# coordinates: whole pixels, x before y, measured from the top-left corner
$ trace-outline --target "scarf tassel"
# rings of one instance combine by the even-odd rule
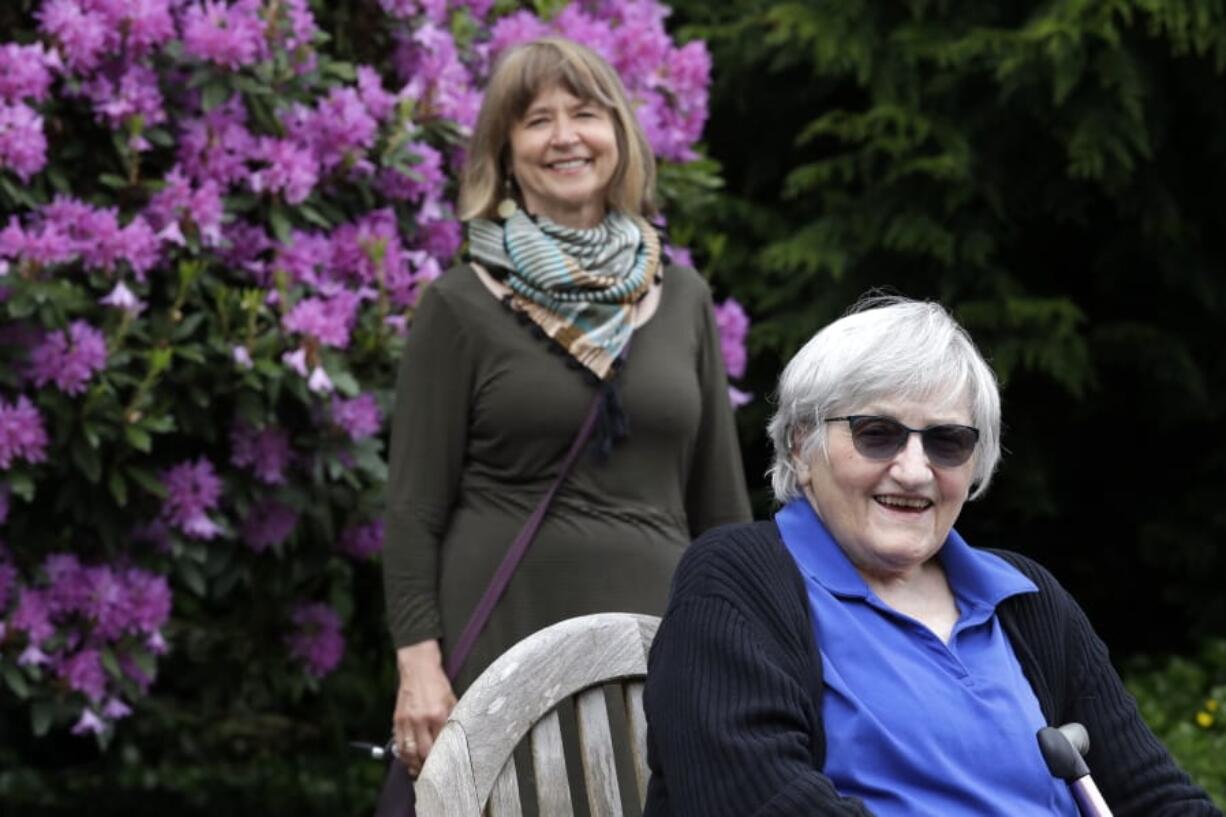
[[[629,436],[629,421],[624,409],[616,381],[609,381],[603,387],[603,395],[601,409],[593,436],[596,444],[599,457],[602,462],[607,461],[615,444]]]

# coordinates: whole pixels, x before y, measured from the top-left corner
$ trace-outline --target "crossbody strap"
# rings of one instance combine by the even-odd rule
[[[559,488],[568,476],[596,425],[608,384],[597,389],[586,416],[565,457],[554,480],[510,546],[449,654],[445,664],[447,678],[454,681],[523,557],[530,546]]]

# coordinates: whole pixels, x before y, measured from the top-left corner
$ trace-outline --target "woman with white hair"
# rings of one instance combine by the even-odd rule
[[[772,521],[730,526],[708,533],[689,549],[674,578],[669,605],[651,652],[646,695],[651,771],[645,816],[876,815],[951,817],[1078,815],[1069,788],[1049,771],[1035,737],[1042,727],[1080,721],[1090,735],[1089,765],[1116,815],[1220,815],[1205,793],[1192,784],[1145,725],[1082,611],[1046,570],[1019,554],[971,548],[952,527],[965,501],[985,492],[1000,455],[1000,401],[995,377],[965,331],[936,303],[873,297],[811,338],[784,370],[770,431],[775,450],[772,483],[781,508]]]

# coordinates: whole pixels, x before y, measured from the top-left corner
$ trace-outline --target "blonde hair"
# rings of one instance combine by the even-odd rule
[[[630,105],[620,78],[605,60],[588,48],[561,37],[545,37],[511,48],[500,57],[488,83],[461,177],[458,217],[463,221],[494,217],[508,178],[510,133],[540,92],[558,85],[581,100],[597,102],[610,112],[618,148],[618,161],[606,192],[606,208],[639,215],[654,214],[655,159],[639,122]]]

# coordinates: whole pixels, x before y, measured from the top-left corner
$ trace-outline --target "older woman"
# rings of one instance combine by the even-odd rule
[[[692,537],[715,525],[749,519],[748,502],[709,291],[698,273],[663,261],[659,237],[644,217],[653,211],[654,160],[614,69],[590,49],[553,37],[516,47],[504,55],[493,72],[469,149],[460,195],[461,218],[467,221],[470,258],[430,285],[416,312],[400,366],[390,454],[384,570],[387,610],[400,675],[393,729],[400,757],[412,772],[420,767],[458,694],[493,658],[530,633],[567,617],[608,610],[662,613],[673,568]],[[593,443],[564,480],[534,541],[452,685],[442,665],[520,528],[536,509],[598,393],[604,393]]]
[[[673,815],[898,815],[942,817],[1077,815],[1069,790],[1048,771],[1034,736],[1041,727],[1078,720],[1092,737],[1089,765],[1116,815],[1220,815],[1204,793],[1190,783],[1142,721],[1083,613],[1049,573],[1021,555],[972,549],[952,528],[964,502],[985,492],[999,456],[1000,402],[994,376],[964,331],[937,304],[876,298],[816,334],[784,369],[770,431],[774,445],[773,488],[782,507],[773,521],[724,528],[706,535],[688,551],[677,571],[668,608],[651,653],[646,694],[651,770],[646,817]]]

